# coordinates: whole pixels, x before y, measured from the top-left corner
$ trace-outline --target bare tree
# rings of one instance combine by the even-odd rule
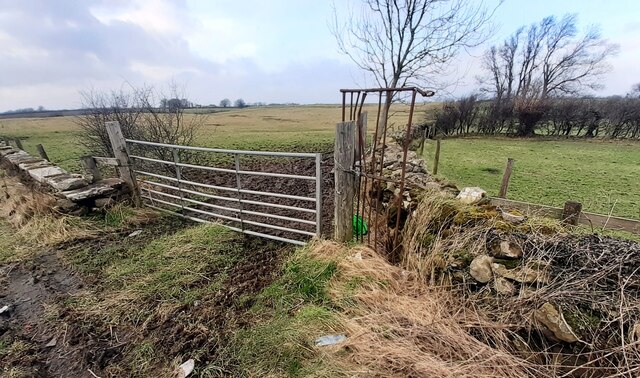
[[[224,98],[226,99],[221,100],[219,106],[225,108],[230,107],[231,105],[231,100],[227,99],[229,98]]]
[[[153,88],[149,87],[133,88],[128,91],[101,92],[91,91],[83,93],[83,108],[87,110],[83,115],[76,117],[76,124],[81,128],[79,143],[91,154],[95,156],[112,156],[111,146],[104,122],[111,121],[119,121],[125,138],[172,144],[187,145],[193,144],[197,130],[206,122],[206,115],[202,114],[185,115],[184,106],[188,101],[179,101],[171,106],[157,108],[154,104],[162,102],[157,101]],[[173,160],[172,151],[166,148],[145,147],[144,153],[163,160]],[[174,87],[172,91],[172,98],[179,98]]]
[[[340,23],[336,12],[332,31],[336,38],[340,51],[348,56],[362,69],[370,73],[380,87],[395,88],[410,85],[422,86],[426,85],[435,86],[442,84],[441,76],[447,72],[448,64],[462,48],[474,47],[485,41],[489,33],[488,22],[493,12],[485,6],[483,1],[453,0],[362,0],[363,4],[360,12],[351,14],[344,23]],[[387,96],[382,112],[380,130],[385,130],[390,107],[394,99]]]
[[[500,46],[491,47],[485,54],[484,67],[487,72],[485,91],[493,93],[495,101],[512,100],[520,121],[518,135],[525,136],[534,135],[536,125],[541,119],[547,107],[546,100],[556,96],[575,95],[589,89],[596,89],[600,87],[600,77],[609,70],[608,58],[617,52],[618,46],[604,39],[596,27],[589,28],[580,36],[578,32],[576,15],[568,14],[559,19],[553,16],[547,17],[538,23],[519,29]]]

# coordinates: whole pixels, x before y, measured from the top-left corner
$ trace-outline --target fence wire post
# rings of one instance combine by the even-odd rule
[[[172,151],[177,182],[178,192],[179,192],[181,209],[184,214],[184,200],[181,181],[181,167],[178,165],[180,161],[179,159],[179,155],[177,149],[173,148]]]
[[[498,196],[500,198],[507,198],[507,193],[510,179],[512,172],[513,167],[515,160],[511,158],[508,158],[506,167],[503,176]]]
[[[236,153],[234,155],[237,187],[238,202],[239,206],[239,211],[240,223],[242,232],[246,231],[245,230],[243,217],[243,206],[241,188],[241,183],[239,171],[240,171],[239,155]]]
[[[321,166],[322,154],[317,152],[316,157],[316,218],[316,234],[319,239],[321,237],[322,229],[322,171]]]

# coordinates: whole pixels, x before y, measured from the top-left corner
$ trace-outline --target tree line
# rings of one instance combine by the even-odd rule
[[[480,87],[479,94],[444,103],[433,119],[425,124],[434,131],[446,135],[487,134],[503,134],[519,136],[532,136],[536,134],[571,136],[625,138],[640,138],[640,84],[636,84],[625,97],[593,98],[583,96],[587,91],[601,88],[602,76],[610,70],[608,59],[617,53],[618,46],[610,43],[602,37],[598,28],[591,27],[579,33],[576,14],[568,14],[560,18],[549,16],[536,23],[520,28],[501,43],[490,47],[483,56],[484,73],[479,79]]]
[[[532,116],[529,109],[522,110],[515,106],[494,99],[481,101],[478,96],[472,95],[457,100],[444,103],[422,126],[430,130],[430,135],[440,134],[445,136],[482,135],[495,135],[528,136],[537,135],[588,137],[629,138],[640,139],[640,97],[629,95],[604,98],[550,98],[536,108],[536,114]],[[523,124],[522,118],[531,117],[526,125],[527,133],[522,134]]]

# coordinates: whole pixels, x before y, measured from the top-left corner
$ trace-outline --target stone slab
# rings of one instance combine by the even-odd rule
[[[74,174],[65,173],[57,175],[53,175],[45,177],[45,182],[55,189],[61,191],[66,191],[81,188],[87,186],[88,182],[80,175]]]
[[[43,159],[39,159],[33,162],[26,162],[18,164],[18,167],[23,170],[29,171],[30,170],[41,168],[50,167],[51,165],[49,162]]]
[[[67,172],[56,166],[52,166],[50,167],[46,167],[34,169],[28,171],[29,175],[35,180],[41,183],[45,183],[46,177],[55,175],[64,174]]]
[[[101,197],[116,193],[123,185],[124,181],[117,179],[105,179],[82,188],[74,190],[64,191],[60,193],[70,200],[76,202],[92,198]]]
[[[19,164],[17,163],[23,162],[23,160],[33,159],[33,157],[27,153],[23,151],[19,150],[15,151],[16,151],[8,155],[5,155],[5,158],[9,161],[14,164]]]

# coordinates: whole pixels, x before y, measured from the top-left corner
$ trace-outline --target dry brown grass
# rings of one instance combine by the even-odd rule
[[[339,316],[349,338],[339,349],[330,350],[325,357],[332,363],[338,363],[345,374],[350,376],[411,377],[503,377],[552,376],[547,369],[533,364],[513,353],[510,346],[509,333],[503,325],[494,323],[459,297],[446,289],[425,284],[418,274],[389,264],[385,259],[366,247],[345,248],[333,242],[321,241],[311,248],[310,255],[318,259],[332,259],[338,262],[338,273],[330,285],[330,294],[340,303],[345,303]]]
[[[639,339],[636,335],[640,317],[637,292],[640,282],[636,275],[640,268],[640,247],[631,241],[617,240],[595,235],[575,236],[557,222],[531,217],[524,223],[516,225],[504,222],[495,208],[488,206],[466,206],[443,194],[430,193],[422,201],[405,226],[401,266],[416,275],[418,280],[433,287],[445,288],[460,301],[452,304],[477,314],[479,321],[473,335],[490,345],[517,346],[518,355],[550,372],[551,376],[590,377],[615,376],[635,376],[640,369]],[[512,296],[497,295],[490,285],[478,285],[468,274],[469,263],[476,255],[487,254],[488,242],[497,235],[517,238],[524,254],[523,260],[515,264],[537,266],[546,278],[544,283],[516,284],[517,294]],[[570,325],[582,338],[573,345],[554,342],[552,337],[544,336],[545,329],[533,319],[532,313],[545,303],[550,303],[561,309]],[[506,333],[484,335],[488,324],[489,328],[502,327]]]
[[[8,222],[16,231],[16,236],[29,241],[31,245],[40,246],[50,246],[73,239],[94,236],[99,230],[89,222],[77,217],[67,216],[56,213],[53,209],[56,200],[52,195],[44,193],[28,187],[23,184],[15,177],[8,177],[3,174],[0,191],[0,217]]]
[[[3,219],[16,230],[16,236],[29,241],[31,245],[40,246],[50,246],[76,239],[95,237],[102,232],[123,228],[137,227],[149,223],[160,216],[159,212],[146,208],[131,208],[127,203],[121,202],[106,211],[104,222],[100,222],[95,219],[72,216],[60,213],[55,210],[56,198],[52,195],[27,186],[14,176],[7,176],[5,172],[0,172],[0,219]]]

